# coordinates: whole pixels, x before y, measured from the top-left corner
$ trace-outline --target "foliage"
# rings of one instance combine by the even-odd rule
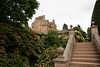
[[[37,9],[39,5],[39,3],[35,0],[0,0],[0,22],[5,23],[13,23],[14,25],[14,23],[23,25],[23,23],[26,27],[28,24],[27,22],[28,20],[29,19],[33,16],[34,13],[35,15],[35,9]]]
[[[85,42],[85,38],[82,36],[81,32],[80,32],[76,30],[75,29],[76,41],[79,42]]]
[[[67,24],[64,23],[63,28],[63,30],[67,30],[68,28]]]
[[[81,30],[81,27],[78,23],[78,26]]]
[[[88,26],[87,33],[88,39],[86,40],[91,41],[91,31],[89,27]]]
[[[78,27],[74,27],[73,29],[79,31],[82,35],[85,39],[86,38],[86,34],[82,29]]]
[[[47,35],[46,36],[45,35],[43,39],[44,47],[47,48],[51,46],[52,47],[58,46],[56,47],[62,46],[63,48],[66,44],[67,42],[66,38],[64,41],[63,38],[65,37],[59,37],[58,39],[58,36],[57,31],[55,31],[49,30]]]
[[[38,55],[39,60],[38,61],[38,65],[40,66],[49,67],[53,67],[53,65],[52,60],[57,57],[58,54],[56,53],[56,49],[61,46],[65,48],[65,47],[67,43],[68,38],[66,34],[66,39],[64,40],[63,41],[64,37],[59,37],[58,39],[58,36],[57,31],[55,31],[49,30],[47,35],[43,36],[42,37],[42,41],[44,45],[43,45],[45,49],[45,51],[44,49],[40,55]]]
[[[59,41],[60,47],[61,45],[64,49],[66,47],[69,37],[68,35],[65,35],[65,37],[61,36],[63,37],[59,37]]]
[[[47,48],[46,50],[44,50],[42,54],[38,56],[39,58],[38,62],[40,62],[37,64],[45,67],[53,67],[53,65],[52,60],[58,56],[58,54],[56,52],[57,47],[51,47]]]
[[[58,40],[57,31],[55,31],[49,30],[47,35],[43,38],[43,42],[45,46],[43,47],[47,48],[51,46],[54,47],[55,45],[59,45]]]
[[[100,0],[97,0],[93,11],[92,17],[92,21],[94,21],[98,27],[99,33],[100,36]]]
[[[7,67],[5,66],[12,67],[21,67],[30,66],[34,66],[38,59],[38,54],[41,54],[41,51],[44,50],[42,46],[42,43],[37,39],[36,35],[32,32],[30,28],[18,27],[14,25],[5,23],[0,23],[0,58],[1,56],[0,61],[0,66]]]

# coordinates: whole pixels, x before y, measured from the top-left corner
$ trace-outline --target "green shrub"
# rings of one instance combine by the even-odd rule
[[[96,0],[96,1],[93,12],[92,17],[92,22],[93,20],[98,27],[98,31],[100,36],[100,0]]]
[[[0,61],[0,66],[9,66],[16,67],[21,66],[19,67],[30,66],[34,66],[38,59],[38,54],[40,54],[43,49],[42,44],[37,38],[37,36],[32,32],[30,28],[24,27],[22,27],[18,25],[15,26],[11,24],[4,23],[0,23],[0,58],[1,56]]]
[[[80,32],[76,30],[75,29],[76,41],[79,42],[85,42],[86,41],[84,37],[82,36],[81,32]]]

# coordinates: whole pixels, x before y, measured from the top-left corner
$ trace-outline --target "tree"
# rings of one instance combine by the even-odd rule
[[[63,28],[63,30],[67,30],[68,28],[67,24],[64,23]]]
[[[32,66],[30,67],[34,66],[35,67],[35,63],[36,64],[38,59],[38,55],[40,54],[43,49],[42,44],[38,39],[34,33],[33,33],[31,29],[28,28],[28,24],[27,22],[33,15],[34,13],[35,15],[35,9],[37,9],[39,5],[39,3],[35,0],[0,0],[0,58],[1,56],[0,61],[0,66],[6,67],[4,66],[13,67],[23,67]],[[26,27],[23,27],[24,26]]]
[[[55,47],[53,46],[58,45],[58,40],[57,31],[55,31],[49,30],[47,35],[43,38],[44,47],[47,48],[51,47],[49,46]]]
[[[92,22],[93,20],[98,27],[99,34],[100,36],[100,0],[97,0],[95,4],[95,5],[92,16]]]
[[[91,31],[89,27],[88,26],[87,33],[88,41],[91,41]]]
[[[82,36],[85,38],[86,38],[86,34],[82,29],[78,27],[74,27],[73,29],[78,31],[81,32]]]
[[[0,0],[0,22],[3,23],[13,23],[14,25],[14,23],[22,25],[28,26],[27,20],[28,22],[29,18],[30,20],[31,18],[33,15],[34,13],[35,15],[35,9],[37,9],[39,5],[39,3],[35,0]]]
[[[78,23],[78,26],[81,30],[81,27]]]
[[[47,35],[43,37],[42,41],[43,39],[42,43],[43,42],[45,48],[53,47],[57,46],[56,47],[62,46],[63,47],[65,47],[66,43],[67,45],[67,40],[63,41],[64,37],[59,37],[58,39],[58,36],[57,31],[55,31],[49,30]],[[67,37],[66,39],[68,39]]]
[[[45,50],[43,50],[39,56],[39,58],[38,63],[39,61],[38,65],[42,67],[54,67],[52,61],[53,59],[57,57],[58,54],[56,53],[56,49],[61,46],[65,48],[68,40],[68,36],[66,36],[66,40],[63,41],[64,37],[59,37],[58,39],[57,31],[55,31],[49,30],[47,35],[46,35],[42,37],[42,41],[44,45]]]

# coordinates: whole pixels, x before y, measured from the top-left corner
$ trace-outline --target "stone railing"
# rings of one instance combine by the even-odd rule
[[[100,53],[100,36],[98,34],[94,34],[93,37],[93,41]]]
[[[54,64],[55,67],[69,67],[69,64],[72,50],[75,43],[74,31],[75,30],[71,29],[69,31],[69,39],[65,49],[65,51],[62,47],[58,48],[57,52],[58,50],[59,56],[55,59],[53,60]]]
[[[95,24],[95,22],[92,22],[91,33],[92,39],[92,43],[96,45],[96,46],[100,53],[100,37],[98,33],[98,28]]]

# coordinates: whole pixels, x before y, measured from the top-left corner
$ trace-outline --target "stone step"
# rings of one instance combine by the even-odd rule
[[[90,45],[89,46],[85,45],[77,45],[73,47],[95,47],[96,49],[96,46]]]
[[[96,53],[73,53],[73,55],[100,55],[100,54]]]
[[[83,50],[92,50],[93,49],[94,50],[98,48],[73,48],[74,51],[74,49]]]
[[[83,42],[85,43],[82,42],[80,43],[76,43],[76,45],[92,45],[92,42]]]
[[[77,43],[74,45],[95,45],[91,43],[87,44],[89,43],[87,43]]]
[[[71,53],[100,53],[97,51],[74,51]]]
[[[91,42],[75,42],[78,43],[93,43]]]
[[[71,55],[100,55],[100,54],[90,53],[91,54],[85,53],[75,53]]]
[[[95,47],[73,47],[73,49],[98,49]]]
[[[88,44],[77,44],[75,45],[73,46],[94,46],[96,45]]]
[[[73,66],[80,67],[100,67],[100,63],[93,63],[81,62],[70,62],[70,67],[75,67]]]
[[[100,54],[98,51],[74,51],[71,53],[76,54]]]
[[[74,46],[73,50],[76,49],[85,49],[83,50],[88,49],[98,49],[93,47],[91,48],[86,47],[84,48],[75,48]]]
[[[95,48],[93,49],[73,49],[73,51],[99,51]]]
[[[79,46],[86,46],[90,47],[91,46],[95,47],[95,45],[74,45],[74,47]]]
[[[100,55],[72,55],[72,58],[96,58],[100,59]]]
[[[97,47],[89,46],[90,47],[86,46],[79,46],[75,47],[72,48],[95,48]]]
[[[69,66],[72,67],[80,67],[78,66]]]
[[[100,63],[100,59],[96,59],[92,58],[93,59],[89,58],[71,58],[71,61],[74,62],[87,62],[96,63]]]

